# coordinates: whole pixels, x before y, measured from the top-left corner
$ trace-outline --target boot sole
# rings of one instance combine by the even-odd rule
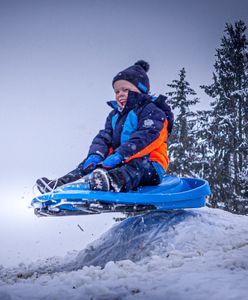
[[[91,190],[108,191],[110,191],[110,181],[106,171],[101,169],[97,169],[96,171],[93,171],[92,176],[90,180],[90,186]]]

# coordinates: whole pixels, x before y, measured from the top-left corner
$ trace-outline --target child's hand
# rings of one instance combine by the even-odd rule
[[[87,174],[91,172],[96,168],[97,164],[101,162],[103,160],[101,156],[96,154],[91,154],[83,163],[78,166],[81,167],[84,174]]]
[[[119,153],[117,152],[107,157],[102,163],[102,167],[108,169],[113,168],[120,164],[123,160],[123,156]]]

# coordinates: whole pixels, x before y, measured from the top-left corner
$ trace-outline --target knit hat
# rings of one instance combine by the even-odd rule
[[[112,83],[113,86],[115,82],[119,80],[125,80],[130,82],[134,85],[143,93],[148,94],[150,88],[149,79],[146,73],[149,69],[149,65],[146,61],[142,60],[138,60],[135,64],[120,72],[115,76]]]

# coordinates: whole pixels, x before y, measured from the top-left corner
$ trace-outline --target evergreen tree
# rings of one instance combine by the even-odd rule
[[[211,134],[209,126],[211,122],[211,110],[205,111],[197,111],[195,118],[195,123],[192,130],[192,133],[197,141],[194,147],[195,154],[197,159],[194,162],[193,168],[196,174],[200,177],[208,180],[211,175],[211,160],[213,153],[213,148],[209,142],[211,139]]]
[[[238,21],[234,25],[226,24],[224,37],[222,39],[220,48],[216,50],[216,61],[214,66],[213,83],[208,86],[203,86],[206,93],[215,100],[211,103],[212,109],[209,130],[211,134],[209,137],[209,145],[213,152],[211,159],[211,169],[209,175],[214,196],[212,203],[216,206],[221,206],[230,211],[242,213],[248,212],[247,201],[240,201],[247,199],[247,169],[248,147],[248,63],[247,40],[245,34],[246,27],[243,21]]]
[[[194,122],[194,118],[195,114],[189,108],[194,105],[199,101],[194,90],[190,86],[190,85],[186,80],[186,72],[184,68],[179,72],[179,80],[173,80],[171,84],[167,85],[173,90],[167,93],[168,99],[168,103],[172,105],[172,109],[177,109],[178,113],[174,123],[173,133],[172,134],[169,141],[170,145],[169,147],[170,157],[170,171],[180,176],[190,176],[194,175],[194,171],[191,164],[195,161],[195,153],[193,149],[196,141],[194,135],[192,134],[192,130]]]

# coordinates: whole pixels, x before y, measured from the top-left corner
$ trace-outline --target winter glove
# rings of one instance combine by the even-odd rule
[[[107,157],[101,164],[102,167],[106,169],[109,169],[114,168],[122,162],[124,158],[123,157],[120,153],[117,152]]]
[[[81,168],[82,172],[84,175],[88,174],[93,171],[100,162],[104,160],[103,159],[100,155],[96,154],[91,154],[79,165],[79,168]]]

